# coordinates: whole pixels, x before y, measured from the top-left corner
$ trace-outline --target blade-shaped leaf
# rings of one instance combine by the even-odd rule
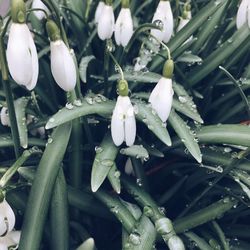
[[[95,58],[92,54],[91,56],[87,56],[82,58],[80,63],[79,66],[79,74],[81,79],[85,84],[87,80],[87,76],[86,78],[88,64],[89,64],[91,60],[95,59]]]
[[[142,146],[144,145],[133,145],[131,146],[126,148],[122,148],[120,151],[120,153],[125,155],[137,158],[145,159],[149,158],[149,156],[148,151]]]

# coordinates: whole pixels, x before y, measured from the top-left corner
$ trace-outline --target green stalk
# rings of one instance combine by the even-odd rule
[[[60,168],[62,160],[64,156],[68,143],[71,130],[71,123],[67,123],[63,125],[56,128],[51,137],[47,145],[41,160],[38,167],[35,178],[33,182],[28,201],[25,213],[22,229],[21,237],[19,246],[19,250],[34,250],[39,249],[47,213],[52,192],[57,175]]]
[[[190,239],[190,240],[195,242],[199,248],[201,250],[213,250],[213,247],[212,249],[210,245],[209,247],[209,245],[204,239],[200,237],[196,234],[192,232],[187,232],[183,234]]]
[[[212,225],[216,232],[223,246],[224,250],[230,250],[230,247],[226,238],[224,234],[224,233],[219,225],[216,221],[212,221]]]
[[[62,250],[68,250],[69,248],[69,226],[68,205],[67,188],[65,179],[64,174],[62,169],[60,169],[57,178],[55,182],[53,193],[51,199],[50,215],[51,229],[51,239],[50,243],[51,249]]]

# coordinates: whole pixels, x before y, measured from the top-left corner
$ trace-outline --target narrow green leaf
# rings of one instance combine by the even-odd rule
[[[202,162],[202,157],[200,149],[197,141],[198,141],[195,137],[194,133],[182,119],[172,110],[168,119],[169,122],[182,141],[185,145],[189,151],[193,156],[199,163]]]
[[[89,64],[91,60],[95,59],[95,58],[92,54],[91,56],[87,56],[82,58],[79,65],[79,74],[81,79],[85,84],[87,81],[87,70],[88,64]]]
[[[104,138],[100,146],[95,148],[96,152],[96,155],[92,166],[91,179],[91,188],[93,192],[96,192],[104,181],[108,174],[111,169],[115,163],[114,161],[117,155],[118,151],[118,149],[114,144],[110,135],[111,134],[107,134]],[[112,177],[115,178],[119,178],[119,175],[118,177],[114,176]]]
[[[67,123],[63,125],[58,127],[53,133],[47,146],[45,150],[42,158],[39,164],[37,171],[30,193],[29,198],[26,209],[22,228],[22,232],[19,247],[20,250],[30,250],[39,249],[43,231],[43,229],[47,213],[54,183],[57,176],[60,165],[66,150],[71,130],[71,123]]]
[[[200,250],[213,250],[213,249],[205,240],[194,233],[192,232],[187,232],[183,234],[188,237],[191,241],[195,242],[197,246],[198,246]]]
[[[171,139],[168,132],[166,128],[166,124],[163,123],[156,113],[152,108],[150,104],[145,104],[147,103],[137,100],[135,101],[134,101],[136,109],[136,117],[145,124],[148,128],[150,130],[164,143],[169,146],[171,146]]]
[[[29,99],[25,97],[22,97],[18,99],[14,102],[16,116],[18,129],[20,141],[20,143],[23,148],[27,148],[28,146],[28,137],[26,119],[26,107],[28,103]]]
[[[121,190],[120,176],[120,172],[117,168],[116,164],[115,162],[108,173],[108,179],[111,185],[115,191],[115,192],[119,194]]]
[[[83,242],[76,250],[96,250],[95,243],[93,238],[89,238]]]
[[[202,58],[201,58],[198,56],[191,53],[191,51],[187,51],[189,52],[185,52],[180,56],[176,59],[176,62],[184,62],[190,64],[198,63],[202,63]]]
[[[126,148],[122,148],[120,151],[120,153],[131,157],[139,158],[144,159],[148,159],[149,157],[148,151],[142,146],[144,145],[133,145],[131,146]]]

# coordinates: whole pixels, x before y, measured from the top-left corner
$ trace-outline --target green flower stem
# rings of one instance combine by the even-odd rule
[[[112,212],[117,219],[121,222],[123,227],[125,228],[128,233],[132,232],[134,228],[136,222],[134,218],[127,208],[122,204],[118,197],[118,196],[109,195],[105,192],[99,189],[98,191],[94,193],[94,196],[99,200],[106,206],[109,208],[110,212]]]
[[[71,123],[67,123],[55,129],[47,145],[41,160],[37,169],[36,175],[32,185],[25,213],[22,229],[21,237],[19,246],[19,250],[30,250],[39,249],[47,213],[52,192],[57,175],[68,144],[69,138],[71,131]]]
[[[200,237],[196,234],[192,232],[188,232],[184,233],[185,236],[190,239],[190,240],[195,242],[199,248],[199,249],[204,250],[211,250],[215,249],[211,247],[204,239]]]
[[[223,246],[224,250],[230,250],[230,247],[224,233],[219,225],[216,221],[212,221],[212,225],[218,236]]]
[[[104,51],[104,66],[103,70],[104,82],[104,96],[107,96],[108,92],[108,78],[109,66],[109,62],[110,54],[108,50],[108,45],[109,41],[107,40],[106,39],[106,43]]]
[[[39,154],[43,152],[38,149],[39,148],[34,147],[28,150],[25,150],[22,154],[15,162],[5,173],[1,178],[0,181],[0,186],[1,188],[5,186],[14,174],[15,174],[19,167],[21,167],[24,163],[27,160],[34,154]]]
[[[64,174],[62,169],[60,169],[54,186],[53,193],[51,199],[50,213],[51,238],[50,245],[51,249],[69,250],[69,228],[68,203],[67,188],[65,179]]]
[[[182,218],[180,218],[174,221],[174,226],[176,233],[182,233],[186,231],[191,229],[208,222],[217,218],[220,218],[226,212],[232,209],[239,202],[233,198],[229,197],[225,197],[225,198],[218,201],[209,206]]]

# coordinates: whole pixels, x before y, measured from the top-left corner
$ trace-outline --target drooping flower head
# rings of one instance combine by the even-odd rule
[[[241,28],[247,22],[250,29],[250,1],[248,0],[242,0],[239,6],[237,13],[236,19],[236,23],[237,29]]]
[[[118,146],[122,144],[124,140],[125,141],[127,146],[130,146],[134,144],[136,133],[136,123],[135,119],[134,108],[128,96],[128,84],[126,80],[120,80],[118,86],[118,90],[119,94],[115,107],[113,111],[111,122],[111,133],[114,144]]]
[[[162,122],[166,122],[170,113],[172,105],[173,97],[172,81],[173,67],[173,61],[170,59],[168,59],[165,64],[163,70],[163,75],[151,93],[149,98],[149,102],[151,103],[153,109],[155,110],[162,121]]]
[[[122,7],[120,12],[116,21],[115,28],[115,40],[117,44],[117,45],[121,45],[124,47],[127,45],[133,34],[133,22],[130,9],[129,6],[129,1],[127,0],[123,0],[122,3]]]
[[[151,30],[151,34],[156,37],[159,41],[163,41],[166,43],[169,41],[173,33],[174,23],[174,21],[171,6],[169,1],[167,0],[160,0],[155,13],[152,20],[153,24],[155,22],[160,22],[161,24],[162,32],[161,30],[153,29]]]
[[[6,54],[9,71],[12,77],[15,81],[17,83],[25,86],[28,90],[32,90],[35,86],[37,82],[39,69],[38,64],[38,58],[36,48],[31,34],[26,23],[26,10],[25,5],[23,0],[12,0],[11,7],[11,11],[12,23],[10,27],[9,35]]]
[[[97,30],[99,38],[102,40],[110,39],[112,36],[115,26],[115,22],[114,13],[112,5],[112,1],[111,2],[110,0],[105,2],[107,3],[103,6],[101,14],[98,19]]]
[[[35,16],[40,20],[43,20],[41,19],[45,18],[46,14],[45,16],[45,12],[48,13],[49,13],[49,11],[46,5],[40,0],[33,0],[32,5],[32,9],[42,9],[45,11],[34,11]]]
[[[73,90],[76,84],[76,68],[73,57],[69,49],[64,42],[61,37],[59,28],[58,27],[54,21],[50,20],[48,20],[46,24],[47,31],[50,39],[51,61],[51,68],[52,74],[56,82],[62,89],[66,91],[70,91]]]

